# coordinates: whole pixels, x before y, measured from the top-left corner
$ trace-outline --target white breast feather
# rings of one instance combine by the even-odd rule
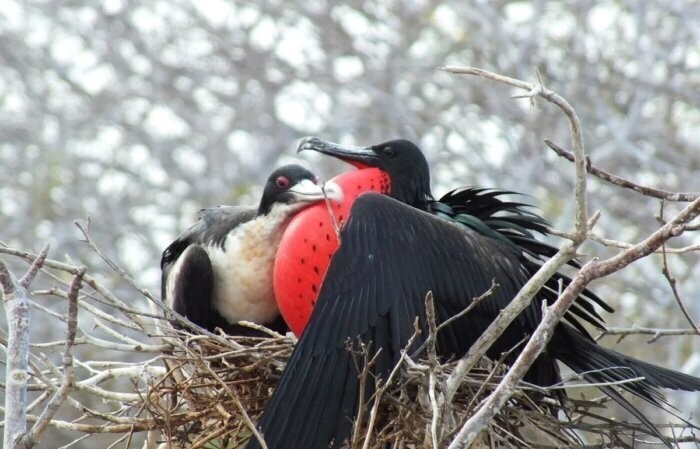
[[[217,246],[206,247],[214,270],[214,285],[213,300],[214,306],[224,318],[231,322],[245,320],[260,323],[271,322],[278,315],[278,309],[275,301],[272,281],[274,260],[286,220],[298,206],[281,204],[274,206],[266,216],[258,217],[235,228],[227,237],[224,250]]]

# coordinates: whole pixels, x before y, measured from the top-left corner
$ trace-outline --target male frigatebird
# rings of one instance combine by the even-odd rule
[[[490,189],[462,188],[451,191],[438,200],[433,199],[430,188],[430,174],[427,162],[421,150],[409,141],[395,141],[369,148],[349,147],[325,142],[317,138],[306,138],[300,143],[298,151],[312,150],[336,157],[356,166],[359,170],[344,173],[331,179],[344,190],[344,201],[333,203],[332,210],[336,223],[332,222],[326,205],[318,204],[310,207],[291,221],[283,236],[275,262],[274,279],[275,293],[283,318],[298,337],[308,320],[331,255],[338,248],[338,242],[332,225],[341,225],[348,215],[354,199],[363,192],[374,191],[388,195],[411,206],[470,228],[484,235],[501,241],[520,254],[520,262],[531,274],[538,270],[542,261],[557,252],[555,248],[536,239],[534,234],[547,234],[548,224],[544,219],[527,210],[526,204],[501,200],[500,197],[511,192]],[[603,320],[593,307],[594,302],[610,313],[614,311],[591,291],[585,290],[566,316],[567,320],[582,332],[586,332],[577,318],[587,321],[600,329],[604,328]],[[570,279],[559,272],[549,280],[540,295],[553,303],[559,290],[569,284]],[[571,266],[579,267],[577,261],[570,261]]]
[[[460,216],[460,211],[435,204],[430,193],[428,166],[419,148],[407,141],[393,141],[367,148],[347,148],[308,139],[302,146],[351,161],[358,167],[369,166],[387,173],[391,182],[389,194],[363,193],[354,202],[340,234],[340,246],[332,256],[311,315],[258,425],[269,449],[318,449],[341,445],[348,436],[360,402],[366,402],[373,394],[372,384],[364,386],[365,396],[361,398],[355,355],[347,348],[350,343],[363,342],[369,350],[369,358],[375,357],[372,372],[379,378],[385,378],[414,332],[413,322],[417,316],[422,333],[411,349],[419,348],[428,334],[424,298],[429,291],[434,294],[437,319],[440,324],[462,311],[473,299],[488,290],[493,280],[499,285],[494,294],[479,303],[473,310],[449,323],[437,336],[437,351],[443,358],[462,355],[532,275],[532,268],[525,259],[536,265],[537,256],[547,256],[540,247],[530,241],[528,229],[516,220],[518,206],[504,206],[485,190],[468,193],[475,199],[473,219]],[[579,297],[580,310],[571,310],[568,322],[559,323],[548,346],[532,366],[525,380],[545,387],[561,381],[556,361],[562,362],[591,382],[601,383],[621,382],[619,387],[657,405],[663,400],[657,388],[700,390],[698,378],[649,364],[597,345],[591,337],[571,321],[586,316],[584,304],[595,295]],[[518,346],[540,323],[542,301],[552,301],[545,288],[494,344],[487,354],[494,359]],[[653,429],[653,425],[611,386],[602,386],[603,391]],[[499,212],[510,218],[499,223]],[[492,210],[479,211],[479,203]],[[260,447],[253,439],[247,447]]]
[[[223,206],[199,211],[199,220],[166,248],[161,258],[162,280],[162,298],[170,304],[174,310],[204,328],[212,331],[217,327],[231,334],[256,334],[251,328],[235,324],[243,320],[265,325],[283,333],[288,329],[279,314],[272,288],[272,271],[275,254],[284,229],[293,214],[314,203],[324,200],[324,195],[335,201],[342,199],[340,187],[331,182],[321,186],[312,172],[298,165],[289,165],[276,169],[267,180],[258,207],[236,206]]]

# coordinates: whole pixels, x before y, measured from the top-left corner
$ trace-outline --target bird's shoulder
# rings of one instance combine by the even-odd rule
[[[217,207],[201,209],[197,215],[197,221],[184,231],[163,251],[161,259],[161,269],[175,262],[190,244],[198,244],[204,246],[215,245],[222,246],[229,232],[241,224],[252,220],[257,214],[257,208],[253,206],[219,206]]]
[[[404,343],[411,336],[413,319],[419,317],[424,320],[425,310],[424,297],[430,290],[435,294],[439,319],[444,320],[459,312],[474,298],[488,291],[494,280],[500,286],[491,300],[483,302],[474,312],[493,319],[526,281],[525,273],[521,270],[517,256],[503,243],[483,236],[470,229],[445,220],[380,194],[366,192],[357,198],[340,233],[340,246],[332,258],[307,328],[309,345],[313,346],[315,354],[343,347],[346,340],[369,333],[386,317],[394,323],[392,332],[400,336],[392,341]],[[325,324],[313,325],[314,321]]]

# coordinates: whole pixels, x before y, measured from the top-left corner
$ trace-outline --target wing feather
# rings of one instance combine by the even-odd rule
[[[397,360],[414,331],[413,324],[416,316],[422,329],[417,348],[427,335],[424,299],[428,291],[433,291],[439,322],[460,312],[472,299],[488,290],[494,278],[501,286],[492,297],[484,301],[469,316],[469,322],[480,322],[478,329],[469,329],[464,318],[447,327],[440,339],[440,351],[449,354],[463,354],[485,327],[511,299],[526,279],[517,262],[517,256],[504,244],[381,195],[368,193],[360,196],[352,207],[349,218],[341,232],[341,244],[331,261],[309,322],[263,415],[260,425],[269,448],[309,449],[326,448],[332,440],[338,445],[349,436],[352,418],[357,411],[359,385],[355,357],[346,347],[349,342],[361,342],[369,346],[372,356],[381,348],[373,371],[376,376],[384,376]],[[493,351],[504,351],[523,337],[502,339]],[[525,325],[536,326],[539,318],[537,310],[521,320]],[[367,385],[367,397],[373,393],[373,385]],[[249,448],[257,447],[257,442],[251,442]]]

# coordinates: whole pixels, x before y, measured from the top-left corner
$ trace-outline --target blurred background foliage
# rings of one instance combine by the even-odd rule
[[[371,144],[397,137],[411,138],[422,145],[432,165],[434,194],[462,185],[481,185],[523,192],[558,229],[567,230],[572,220],[572,165],[545,148],[543,138],[569,147],[567,121],[552,105],[511,99],[514,91],[481,79],[452,76],[435,69],[445,65],[472,65],[534,82],[537,66],[547,86],[567,98],[581,117],[588,152],[597,166],[638,182],[670,190],[700,192],[700,2],[693,0],[510,1],[414,0],[328,2],[320,0],[223,1],[149,0],[2,1],[0,11],[0,241],[33,252],[50,242],[51,257],[87,263],[121,296],[134,293],[81,242],[73,222],[91,216],[93,238],[146,288],[158,293],[160,251],[194,219],[197,209],[217,204],[257,203],[262,181],[275,166],[299,161],[327,177],[346,169],[342,164],[294,152],[298,139],[309,134],[344,143]],[[619,310],[609,323],[664,328],[687,326],[661,273],[661,257],[654,256],[594,285]],[[603,212],[596,231],[607,238],[635,242],[658,226],[659,202],[590,179],[590,209]],[[700,339],[690,337],[645,344],[645,336],[624,339],[622,350],[700,376]],[[700,266],[697,252],[670,258],[670,268],[693,315],[700,318]],[[676,404],[687,410],[700,410],[698,395],[687,395]],[[614,251],[588,243],[585,255],[605,257]],[[678,246],[700,243],[697,233],[674,242]],[[668,204],[668,216],[681,206]]]

